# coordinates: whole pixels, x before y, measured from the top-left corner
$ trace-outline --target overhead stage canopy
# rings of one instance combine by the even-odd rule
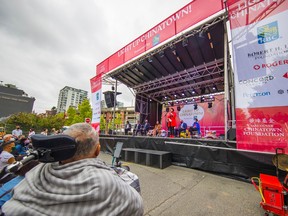
[[[206,95],[224,92],[224,44],[225,12],[223,9],[222,0],[211,0],[205,1],[195,0],[190,3],[151,29],[129,44],[112,55],[97,66],[97,74],[103,74],[105,78],[110,77],[120,82],[133,89],[137,95],[161,103],[195,97],[202,95]],[[213,7],[207,8],[207,5],[213,5]]]

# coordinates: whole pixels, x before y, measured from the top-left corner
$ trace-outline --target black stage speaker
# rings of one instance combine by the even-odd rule
[[[234,128],[230,128],[227,132],[227,139],[232,141],[236,141],[236,129]]]
[[[108,92],[110,91],[104,93],[105,100],[105,104],[106,102],[107,108],[115,107],[114,106],[114,92]]]

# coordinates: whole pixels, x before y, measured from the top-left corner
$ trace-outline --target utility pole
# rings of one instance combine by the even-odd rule
[[[117,93],[117,79],[115,83],[114,100],[113,115],[113,119],[112,126],[113,130],[112,134],[114,135],[115,125],[115,112],[117,103],[116,99]]]

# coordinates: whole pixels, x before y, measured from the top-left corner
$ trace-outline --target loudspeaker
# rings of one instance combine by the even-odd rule
[[[230,128],[227,132],[227,139],[233,141],[231,140],[236,141],[236,129],[234,128]]]
[[[115,107],[114,106],[114,92],[106,92],[104,93],[105,101],[107,108]]]

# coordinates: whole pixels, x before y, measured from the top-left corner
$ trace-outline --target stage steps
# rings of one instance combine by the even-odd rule
[[[130,148],[124,148],[123,147],[122,152],[124,152],[124,160],[127,161],[148,166],[150,166],[158,168],[163,169],[171,165],[171,160],[172,156],[171,152],[146,149]]]

